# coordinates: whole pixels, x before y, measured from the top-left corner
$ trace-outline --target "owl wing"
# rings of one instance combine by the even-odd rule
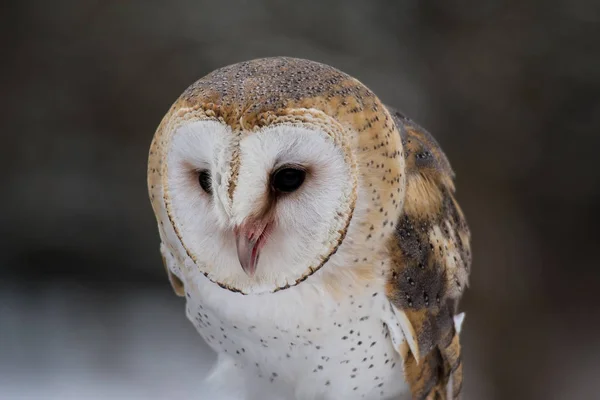
[[[391,269],[386,288],[387,296],[391,306],[391,320],[386,321],[395,347],[403,357],[405,377],[415,399],[458,399],[462,384],[462,369],[459,333],[463,315],[456,315],[458,302],[468,282],[471,261],[470,234],[465,218],[454,196],[453,172],[447,159],[435,139],[426,131],[395,110],[389,109],[401,135],[405,154],[407,187],[403,212],[396,225],[395,233],[389,243],[391,259]]]

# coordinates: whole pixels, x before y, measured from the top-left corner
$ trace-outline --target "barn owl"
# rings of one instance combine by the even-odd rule
[[[248,61],[218,69],[192,84],[176,101],[161,122],[151,144],[148,169],[149,194],[158,225],[162,257],[174,291],[186,299],[186,315],[218,357],[199,399],[213,399],[208,390],[219,389],[231,399],[353,400],[358,399],[457,399],[461,394],[462,370],[459,334],[463,314],[457,314],[457,304],[468,282],[471,261],[469,228],[454,195],[453,174],[449,162],[432,136],[405,116],[383,104],[364,84],[332,67],[303,59],[279,57]]]

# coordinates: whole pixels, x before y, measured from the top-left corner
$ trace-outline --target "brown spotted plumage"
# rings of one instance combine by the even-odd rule
[[[396,111],[392,114],[402,137],[406,161],[407,189],[403,212],[399,217],[395,234],[389,242],[393,263],[387,294],[394,305],[405,312],[414,330],[418,349],[418,354],[409,353],[405,361],[406,374],[411,385],[414,398],[423,399],[431,397],[435,399],[458,398],[462,385],[462,369],[459,338],[455,328],[454,318],[459,300],[467,284],[471,259],[469,241],[470,233],[463,214],[454,197],[453,172],[446,157],[433,137],[427,132]],[[450,392],[446,391],[451,380]]]
[[[178,295],[186,296],[188,315],[204,338],[217,352],[233,357],[237,364],[256,367],[258,376],[272,383],[289,373],[288,383],[297,398],[350,399],[383,399],[403,393],[392,377],[404,377],[414,399],[459,399],[462,385],[462,364],[456,314],[458,303],[468,281],[470,266],[470,234],[462,212],[454,196],[453,172],[446,157],[434,137],[398,112],[386,106],[364,84],[330,66],[306,60],[280,57],[249,61],[221,68],[191,85],[173,105],[158,127],[149,153],[148,186],[161,237],[163,258],[172,286]],[[213,194],[205,194],[208,215],[218,201],[222,231],[212,232],[216,222],[205,228],[223,253],[235,233],[225,220],[237,221],[235,205],[249,189],[244,187],[244,144],[271,129],[301,128],[323,138],[338,150],[346,172],[339,194],[340,203],[328,219],[325,238],[314,246],[319,248],[284,274],[277,268],[264,272],[270,265],[258,265],[256,275],[243,274],[239,265],[222,265],[221,257],[196,245],[205,236],[188,223],[191,214],[184,210],[179,192],[186,177],[172,172],[178,168],[189,168],[189,177],[200,167],[172,162],[174,143],[189,132],[194,122],[208,122],[222,129],[224,145],[212,158],[225,157],[213,170]],[[289,201],[269,191],[268,183],[264,192],[252,198],[252,206],[245,216],[250,222],[277,219],[281,201]],[[315,393],[301,395],[295,381],[314,380]],[[327,174],[307,164],[309,180]],[[228,347],[233,344],[246,343],[244,348]],[[265,365],[280,372],[264,372]]]

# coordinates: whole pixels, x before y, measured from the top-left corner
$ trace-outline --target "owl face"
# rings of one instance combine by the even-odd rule
[[[164,247],[175,259],[168,268],[186,284],[192,284],[198,272],[223,288],[248,294],[270,293],[299,285],[316,272],[327,282],[338,281],[340,276],[349,276],[374,262],[361,254],[380,254],[386,251],[384,240],[394,229],[393,223],[402,209],[406,185],[405,163],[400,135],[387,109],[371,91],[355,79],[329,66],[306,60],[276,57],[239,63],[213,71],[187,88],[166,114],[156,132],[150,151],[148,169],[149,192]]]
[[[230,126],[215,120],[190,120],[174,129],[167,147],[163,175],[163,190],[169,221],[187,255],[198,269],[210,279],[226,287],[246,293],[270,292],[298,284],[324,265],[340,244],[352,216],[356,187],[356,174],[349,155],[336,137],[342,137],[337,126],[322,129],[312,124],[277,123],[249,132],[243,130],[234,132]]]

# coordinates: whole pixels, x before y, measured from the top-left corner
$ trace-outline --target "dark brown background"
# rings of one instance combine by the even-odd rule
[[[158,253],[158,236],[145,188],[146,157],[152,134],[171,103],[192,82],[219,66],[258,57],[284,54],[329,63],[357,77],[389,104],[398,107],[433,133],[443,145],[457,174],[458,196],[473,230],[474,262],[470,288],[463,305],[467,312],[464,333],[467,399],[596,399],[600,374],[599,245],[600,159],[600,3],[592,0],[494,1],[318,1],[185,1],[31,0],[6,3],[0,13],[1,165],[0,262],[0,398],[19,398],[188,398],[197,391],[198,380],[212,358],[185,319],[183,304],[171,294]]]

